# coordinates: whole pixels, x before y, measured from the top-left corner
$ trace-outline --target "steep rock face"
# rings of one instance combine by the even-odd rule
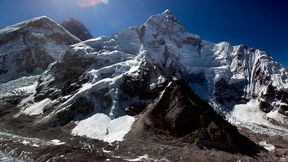
[[[146,109],[138,118],[132,127],[132,129],[126,137],[127,138],[143,137],[148,138],[152,135],[155,134],[161,137],[172,137],[184,142],[191,143],[195,143],[202,147],[214,148],[231,152],[243,153],[245,154],[254,155],[259,151],[259,147],[247,138],[242,135],[238,132],[237,128],[226,121],[214,111],[212,107],[193,93],[183,80],[181,81],[175,81],[169,84],[167,87],[157,100]]]
[[[0,82],[5,82],[23,76],[30,74],[39,74],[43,72],[47,67],[51,63],[59,59],[68,48],[72,44],[79,42],[79,39],[72,35],[59,25],[52,20],[46,17],[39,17],[0,29],[0,75],[1,77]]]
[[[66,20],[62,23],[61,24],[64,28],[77,37],[81,40],[83,41],[93,38],[93,37],[88,30],[82,23],[75,19],[68,19]]]

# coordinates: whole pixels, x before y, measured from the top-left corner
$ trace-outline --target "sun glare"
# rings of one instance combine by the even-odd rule
[[[110,0],[77,0],[77,5],[84,8],[88,7],[92,7],[97,5],[103,3],[107,4],[109,1]]]

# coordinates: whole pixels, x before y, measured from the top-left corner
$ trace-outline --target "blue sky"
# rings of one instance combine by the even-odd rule
[[[145,22],[150,15],[160,13],[169,8],[185,28],[191,32],[196,34],[206,40],[214,42],[227,41],[233,44],[242,44],[268,51],[271,55],[275,59],[286,67],[288,67],[288,2],[285,0],[105,0],[106,3],[97,3],[97,5],[84,7],[78,4],[80,0],[0,0],[0,27],[10,25],[18,22],[24,20],[39,16],[46,15],[58,22],[61,22],[68,18],[75,18],[83,22],[94,36],[105,35],[110,35],[122,29],[132,26],[138,26]],[[95,2],[102,0],[94,0]]]

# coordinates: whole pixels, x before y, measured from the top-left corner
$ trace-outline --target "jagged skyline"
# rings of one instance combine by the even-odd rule
[[[68,18],[75,18],[84,23],[94,36],[105,35],[110,35],[120,30],[128,27],[141,25],[150,15],[163,12],[165,9],[169,8],[181,23],[191,32],[197,34],[202,38],[216,43],[222,41],[227,41],[233,44],[244,44],[250,47],[253,47],[270,52],[271,56],[288,68],[287,58],[288,59],[287,39],[288,19],[287,3],[283,0],[272,1],[268,0],[257,0],[252,2],[247,0],[242,1],[238,0],[232,2],[223,0],[186,1],[182,0],[177,1],[169,0],[157,0],[159,1],[147,0],[143,1],[139,0],[118,0],[104,1],[98,0],[87,5],[87,0],[44,0],[40,1],[36,0],[17,1],[13,0],[2,0],[0,3],[1,17],[0,28],[9,25],[28,19],[39,16],[46,15],[59,22],[61,22]],[[79,6],[80,2],[85,5]]]

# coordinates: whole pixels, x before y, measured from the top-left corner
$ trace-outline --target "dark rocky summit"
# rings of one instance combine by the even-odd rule
[[[66,20],[62,23],[61,24],[64,28],[77,37],[81,40],[83,41],[93,38],[93,37],[85,26],[79,21],[75,19],[71,18]]]

